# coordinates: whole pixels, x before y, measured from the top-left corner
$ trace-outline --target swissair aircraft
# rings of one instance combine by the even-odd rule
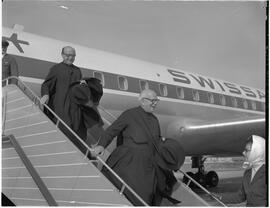
[[[261,90],[193,73],[114,54],[88,48],[73,44],[7,28],[3,28],[3,38],[10,42],[8,53],[13,54],[19,66],[20,78],[25,82],[39,95],[41,85],[51,66],[62,61],[60,53],[63,46],[69,45],[75,48],[77,53],[76,59],[74,64],[80,67],[84,76],[93,76],[101,79],[104,87],[104,93],[100,105],[109,112],[117,117],[122,111],[138,105],[137,99],[141,89],[148,88],[156,91],[160,99],[158,106],[155,113],[159,119],[163,136],[177,139],[182,145],[187,155],[192,156],[193,167],[198,167],[198,175],[205,175],[209,184],[213,186],[217,185],[218,177],[216,173],[211,171],[206,175],[203,166],[204,158],[201,156],[229,156],[240,155],[244,147],[244,143],[249,136],[253,134],[265,137],[265,92]]]

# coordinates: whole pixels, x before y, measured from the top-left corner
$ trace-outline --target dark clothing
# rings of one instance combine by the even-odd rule
[[[153,205],[158,206],[161,204],[163,198],[167,198],[171,203],[173,206],[182,202],[178,200],[171,197],[174,185],[178,182],[177,181],[172,171],[173,170],[175,171],[180,169],[180,168],[184,162],[185,158],[185,153],[182,147],[178,141],[174,139],[166,138],[166,139],[159,143],[158,150],[159,155],[160,155],[164,162],[165,162],[166,166],[165,167],[163,163],[157,162],[156,174],[157,180],[157,187],[153,202]],[[161,161],[160,159],[156,161]]]
[[[16,76],[17,78],[19,74],[18,71],[18,66],[16,61],[14,57],[8,54],[5,54],[2,59],[2,80],[7,78],[11,76]],[[11,82],[9,83],[15,84],[16,82],[16,80],[11,80]]]
[[[64,111],[64,104],[66,100],[67,96],[68,89],[70,84],[73,82],[80,80],[82,76],[81,73],[80,69],[74,65],[68,65],[62,62],[53,66],[50,70],[50,71],[46,78],[41,87],[41,96],[48,95],[49,95],[49,101],[48,105],[61,119],[65,118]]]
[[[157,188],[154,197],[153,202],[153,206],[160,206],[163,198],[167,198],[171,203],[173,205],[175,205],[181,203],[181,201],[179,201],[171,197],[172,191],[173,193],[173,188],[177,181],[173,174],[173,172],[169,170],[164,170],[163,168],[159,167],[156,170],[157,182]]]
[[[94,99],[90,89],[87,84],[81,83],[79,82],[71,85],[68,91],[67,98],[65,104],[65,112],[63,120],[79,137],[87,143],[89,141],[89,146],[94,143],[93,140],[98,141],[98,138],[103,130],[102,128],[103,122],[96,105],[91,101]],[[74,144],[84,153],[88,150],[72,135],[70,135],[66,132],[65,132]],[[87,131],[91,134],[91,138],[87,139]],[[92,103],[92,107],[85,105],[88,103]]]
[[[243,176],[242,183],[241,187],[237,193],[233,193],[223,194],[222,197],[222,202],[232,204],[236,203],[240,203],[246,201],[247,201],[247,206],[254,206],[252,207],[259,206],[263,207],[267,206],[267,187],[265,175],[265,165],[262,165],[256,173],[254,177],[250,183],[252,171],[252,169],[249,169],[245,171]]]
[[[67,97],[65,104],[65,109],[66,113],[65,116],[67,116],[64,120],[82,139],[86,140],[87,133],[87,129],[97,124],[102,127],[103,123],[103,122],[96,106],[95,106],[92,101],[93,106],[91,107],[85,105],[93,100],[90,88],[86,84],[82,84],[78,83],[70,88]]]
[[[105,147],[111,142],[113,138],[121,132],[122,138],[122,144],[114,150],[107,160],[107,164],[148,204],[151,206],[156,188],[155,165],[155,159],[156,151],[154,145],[149,141],[149,137],[152,137],[157,144],[160,142],[160,129],[158,119],[153,114],[145,112],[141,107],[136,107],[122,113],[118,119],[102,134],[99,144]],[[119,188],[121,188],[120,184],[117,179],[104,168],[103,169],[103,173]],[[134,196],[125,189],[124,193],[129,200],[135,205],[142,205]]]

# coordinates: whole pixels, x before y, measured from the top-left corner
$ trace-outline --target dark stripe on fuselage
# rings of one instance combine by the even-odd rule
[[[265,103],[248,99],[244,99],[237,97],[225,95],[218,93],[209,92],[209,91],[200,90],[163,83],[162,84],[166,85],[168,94],[165,96],[161,95],[159,86],[160,82],[145,80],[149,83],[149,88],[157,92],[158,96],[162,97],[195,102],[204,103],[212,105],[216,105],[230,107],[239,109],[243,109],[262,112],[265,112]],[[95,72],[99,72],[103,74],[105,83],[104,88],[113,90],[130,92],[135,93],[141,93],[140,80],[144,80],[142,79],[125,76],[118,74],[106,72],[103,72],[98,69],[91,69],[81,68],[83,77],[93,77]],[[56,63],[25,57],[15,56],[19,66],[20,76],[31,77],[33,78],[44,79],[48,73],[50,68]],[[119,77],[126,77],[128,85],[128,89],[124,90],[120,89],[118,81]],[[177,95],[177,88],[182,88],[184,92],[184,97],[180,99]],[[214,102],[210,103],[209,94],[212,94],[214,98]],[[199,93],[199,100],[196,101],[194,94],[197,92]],[[238,105],[234,107],[232,99],[236,99]],[[221,99],[222,95],[225,99],[225,105],[222,104]],[[252,102],[256,104],[256,111],[252,106]],[[246,109],[244,104],[245,100],[247,103]]]

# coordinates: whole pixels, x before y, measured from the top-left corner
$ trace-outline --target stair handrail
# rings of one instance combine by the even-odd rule
[[[87,157],[89,153],[89,152],[93,152],[93,149],[86,144],[67,124],[57,115],[55,113],[47,104],[42,104],[41,105],[40,99],[21,79],[15,76],[11,76],[7,78],[2,80],[2,85],[4,81],[7,84],[9,79],[13,79],[17,80],[17,82],[12,84],[16,84],[33,102],[34,100],[34,104],[39,106],[41,108],[42,105],[51,113],[53,114],[53,115],[56,119],[56,126],[59,127],[59,123],[61,123],[64,127],[68,129],[68,131],[80,141],[87,150],[85,157]],[[120,194],[122,194],[125,188],[129,189],[130,192],[145,206],[149,206],[130,186],[123,181],[123,179],[118,176],[99,156],[97,156],[97,158],[117,179],[121,182],[122,186],[120,190]],[[31,93],[33,97],[32,99],[26,92],[27,89]],[[23,88],[23,90],[19,84],[18,83],[22,84]],[[90,137],[92,137],[91,134]]]
[[[7,135],[9,136],[4,136],[4,140],[10,139],[9,140],[17,153],[28,171],[34,181],[39,189],[41,193],[45,199],[49,206],[58,206],[57,202],[55,200],[50,192],[48,188],[43,181],[38,173],[35,169],[33,165],[23,150],[20,144],[19,144],[14,136],[15,135]]]
[[[197,186],[207,194],[211,196],[214,199],[220,204],[225,207],[227,207],[227,205],[226,205],[216,196],[212,193],[210,192],[206,189],[200,184],[190,176],[180,169],[176,172],[179,172],[183,174],[183,175],[189,179],[189,180],[186,185],[189,187],[189,186],[191,182],[195,184]]]
[[[6,119],[6,91],[4,95],[3,94],[2,105],[2,134],[4,134],[5,125]]]

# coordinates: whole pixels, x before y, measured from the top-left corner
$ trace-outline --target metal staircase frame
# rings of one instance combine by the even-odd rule
[[[183,171],[179,169],[180,170],[176,171],[182,174],[189,179],[188,180],[188,181],[186,185],[189,187],[190,184],[193,183],[202,190],[204,191],[202,192],[204,192],[211,197],[216,201],[222,206],[227,207],[223,202],[219,200],[217,196],[210,192],[201,185],[195,180]]]
[[[89,153],[93,152],[92,148],[87,145],[70,127],[61,119],[55,114],[53,110],[50,109],[48,105],[44,104],[42,105],[40,101],[40,98],[26,85],[24,83],[20,78],[13,76],[12,76],[2,80],[2,87],[9,84],[9,80],[17,80],[16,84],[28,98],[32,100],[35,105],[39,106],[39,107],[42,111],[44,106],[56,119],[56,124],[55,124],[59,129],[59,124],[63,125],[72,135],[76,137],[76,138],[87,150],[85,157],[87,157]],[[123,194],[125,188],[129,190],[144,206],[149,206],[130,186],[123,181],[123,179],[118,176],[98,155],[97,157],[97,161],[101,163],[104,166],[120,181],[122,185],[119,191],[120,194]],[[4,125],[5,121],[5,120],[1,121]],[[4,118],[4,115],[1,116]],[[4,111],[5,107],[3,107]],[[5,114],[5,112],[2,113]]]
[[[58,205],[50,192],[38,173],[35,169],[31,162],[16,139],[13,135],[9,135],[7,136],[3,136],[2,139],[3,142],[10,142],[16,151],[20,158],[24,164],[29,173],[32,177],[40,191],[43,196],[47,202],[49,206],[58,206]]]

